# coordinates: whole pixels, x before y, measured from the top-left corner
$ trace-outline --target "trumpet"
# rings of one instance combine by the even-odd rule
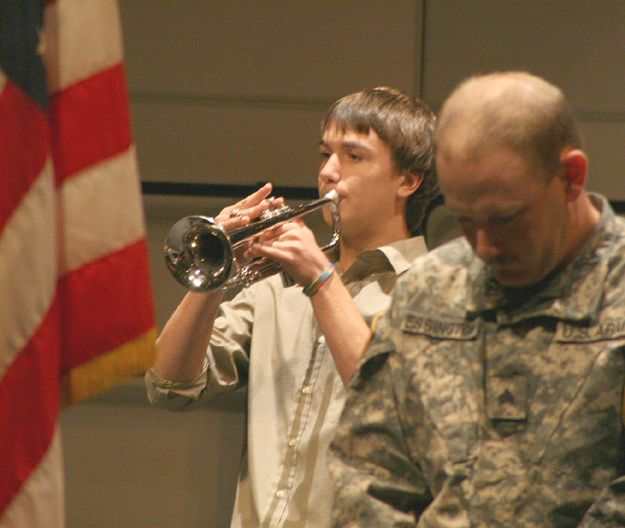
[[[286,205],[275,209],[266,210],[259,220],[227,233],[212,217],[194,215],[185,217],[179,220],[170,228],[164,244],[164,255],[166,264],[170,272],[177,281],[188,290],[197,292],[218,291],[224,292],[239,287],[246,287],[262,279],[282,271],[281,264],[264,257],[258,257],[243,265],[239,263],[235,253],[237,248],[267,229],[295,219],[326,206],[330,208],[332,216],[332,234],[329,243],[321,248],[325,253],[331,251],[338,246],[340,234],[338,207],[338,196],[335,190],[331,190],[321,198],[307,203],[300,204],[292,208]]]

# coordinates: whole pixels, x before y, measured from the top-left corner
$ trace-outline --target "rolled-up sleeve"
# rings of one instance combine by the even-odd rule
[[[149,401],[157,406],[176,411],[193,409],[197,402],[212,398],[219,394],[231,391],[247,384],[249,365],[249,349],[253,323],[255,299],[253,288],[243,289],[232,301],[222,303],[218,316],[215,321],[210,343],[207,349],[202,371],[196,378],[182,382],[174,382],[161,378],[151,369],[146,372],[145,380]]]
[[[203,370],[195,379],[183,382],[174,382],[161,378],[153,369],[149,369],[145,375],[145,380],[148,398],[152,404],[172,410],[183,410],[188,408],[191,403],[198,400],[202,392],[206,386],[207,376],[207,361],[205,360]]]

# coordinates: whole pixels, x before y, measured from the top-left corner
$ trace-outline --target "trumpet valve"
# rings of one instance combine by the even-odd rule
[[[291,211],[291,208],[287,205],[283,205],[272,209],[267,209],[261,213],[260,218],[261,220],[265,220],[279,216]]]

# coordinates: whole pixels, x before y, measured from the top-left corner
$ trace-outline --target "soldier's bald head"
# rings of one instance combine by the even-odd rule
[[[459,85],[446,100],[440,112],[436,135],[437,156],[471,161],[495,148],[504,147],[510,148],[535,166],[546,169],[551,175],[558,171],[561,150],[566,147],[581,148],[581,136],[570,108],[560,89],[541,78],[524,72],[498,72],[485,75],[470,77]]]

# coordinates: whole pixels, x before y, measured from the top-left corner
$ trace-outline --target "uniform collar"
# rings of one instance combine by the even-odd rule
[[[489,268],[475,257],[471,271],[473,288],[467,311],[475,313],[490,311],[497,311],[498,322],[512,322],[533,317],[545,316],[565,320],[576,321],[593,320],[599,308],[604,290],[603,286],[608,272],[608,257],[613,247],[617,233],[614,225],[616,217],[607,200],[600,195],[590,194],[591,201],[601,210],[600,220],[592,234],[573,261],[554,275],[549,277],[540,284],[528,289],[522,299],[515,298],[511,290],[503,287],[493,278]]]

